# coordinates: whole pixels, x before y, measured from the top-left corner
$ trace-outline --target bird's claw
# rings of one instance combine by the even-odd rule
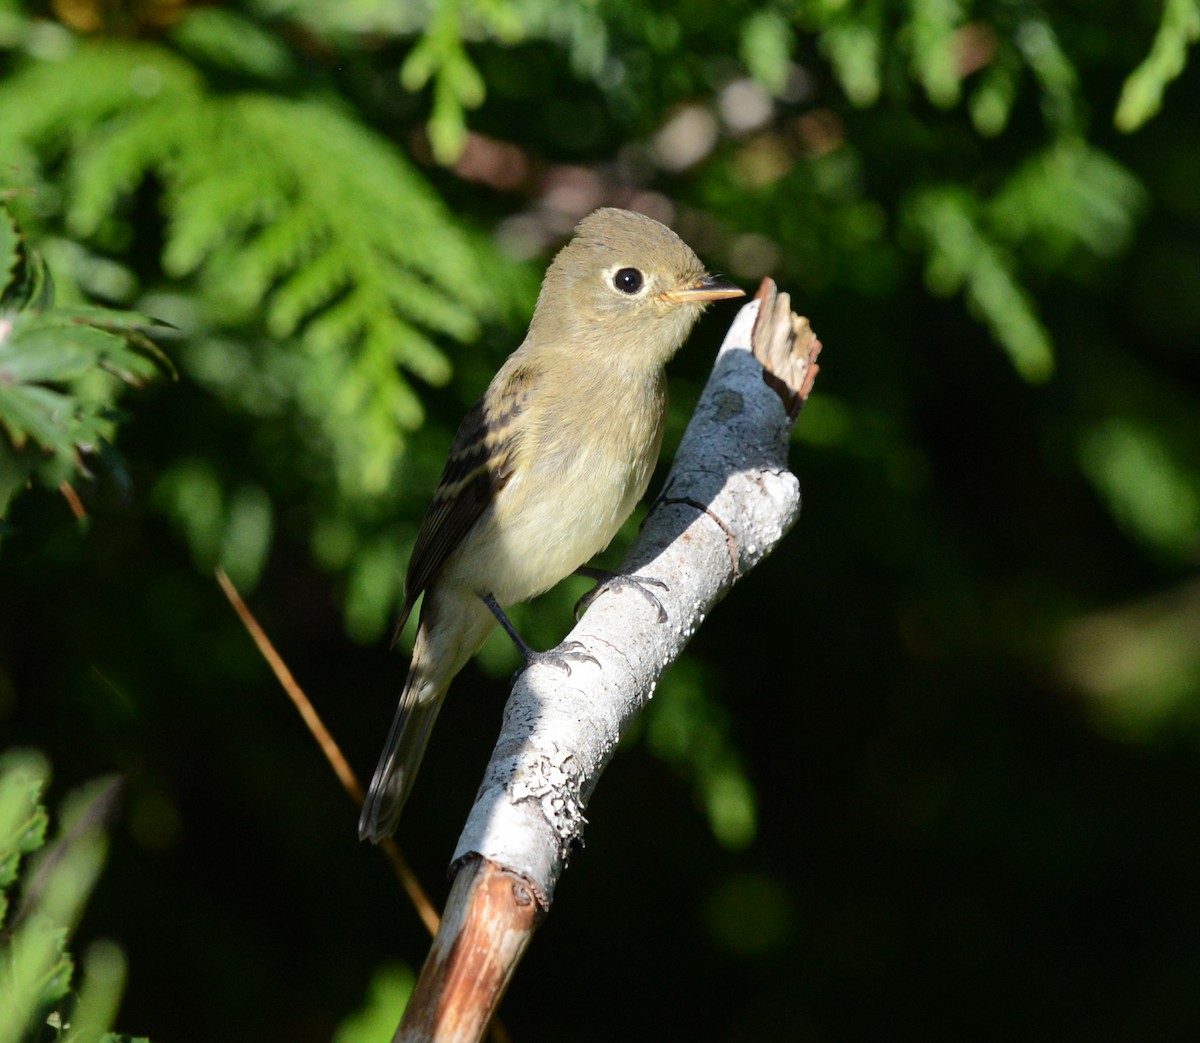
[[[562,643],[558,648],[543,652],[529,651],[525,658],[525,670],[536,664],[552,665],[561,669],[568,677],[572,673],[570,661],[581,662],[589,662],[600,668],[600,662],[588,652],[582,642],[571,640]]]
[[[577,621],[597,597],[606,591],[629,589],[636,590],[656,611],[658,623],[667,622],[668,615],[659,598],[647,588],[655,587],[665,591],[670,587],[664,582],[652,577],[633,575],[611,574],[599,579],[595,587],[578,600],[573,610]]]

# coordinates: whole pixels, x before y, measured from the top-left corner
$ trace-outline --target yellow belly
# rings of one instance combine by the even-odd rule
[[[514,476],[500,501],[485,511],[443,569],[442,581],[468,587],[480,595],[491,593],[502,606],[526,600],[551,587],[606,548],[645,491],[653,465],[653,459],[632,468],[625,462],[614,462],[602,453],[579,453],[572,465],[557,471],[550,481],[535,473]]]
[[[531,431],[513,477],[479,519],[444,566],[440,581],[484,594],[492,593],[502,606],[525,600],[545,591],[605,549],[645,491],[659,454],[665,410],[665,395],[662,380],[640,381],[617,403],[610,388],[602,404],[596,399],[545,410],[543,417],[563,417],[573,427]],[[582,424],[580,411],[587,406],[600,411]]]

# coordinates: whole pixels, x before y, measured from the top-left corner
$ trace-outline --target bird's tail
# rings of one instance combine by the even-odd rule
[[[411,790],[437,716],[443,702],[446,688],[429,694],[426,686],[410,673],[403,692],[384,748],[367,793],[359,822],[359,840],[370,839],[374,844],[395,832],[402,810]]]

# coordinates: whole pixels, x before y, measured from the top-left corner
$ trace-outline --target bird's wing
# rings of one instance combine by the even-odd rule
[[[513,475],[522,426],[518,419],[528,406],[534,381],[531,366],[521,365],[502,373],[462,422],[451,445],[446,465],[418,533],[405,581],[405,601],[396,630],[397,638],[419,595],[425,591],[452,552],[458,547],[472,526]]]

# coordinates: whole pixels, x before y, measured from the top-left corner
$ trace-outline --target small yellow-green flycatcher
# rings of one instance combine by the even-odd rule
[[[607,546],[645,491],[661,446],[667,401],[664,366],[681,346],[708,302],[744,295],[738,287],[709,275],[695,254],[673,231],[644,215],[606,207],[585,217],[547,270],[526,339],[505,362],[455,435],[442,477],[422,523],[407,573],[400,627],[424,593],[411,664],[390,733],[368,792],[359,825],[360,838],[376,841],[394,832],[448,686],[499,620],[529,660],[534,658],[503,614],[504,607],[535,597],[577,570]]]

